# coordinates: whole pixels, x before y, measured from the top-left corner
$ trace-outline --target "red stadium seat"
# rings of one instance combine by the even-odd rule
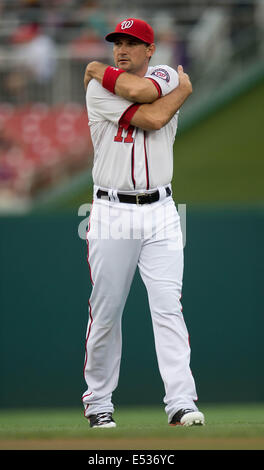
[[[28,188],[34,186],[34,179],[38,179],[40,174],[47,174],[52,177],[47,180],[55,182],[51,175],[56,174],[56,182],[60,179],[60,173],[64,175],[81,169],[91,164],[92,144],[89,129],[86,108],[76,103],[70,103],[51,107],[45,104],[38,103],[17,107],[5,103],[0,105],[0,183],[12,187],[20,187],[17,181],[24,181],[27,174],[29,181],[24,184]]]

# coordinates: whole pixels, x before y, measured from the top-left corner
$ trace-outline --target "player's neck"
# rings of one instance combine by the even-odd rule
[[[147,64],[139,70],[134,72],[134,74],[142,78],[146,75],[148,68],[148,64]]]

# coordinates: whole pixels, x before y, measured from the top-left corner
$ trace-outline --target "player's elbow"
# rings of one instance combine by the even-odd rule
[[[160,119],[156,119],[151,121],[150,126],[151,130],[160,130],[163,126],[164,125],[162,121]]]
[[[166,122],[161,115],[153,115],[149,116],[149,126],[150,126],[152,130],[159,130],[163,128],[166,123]]]
[[[164,125],[165,124],[161,118],[160,117],[150,116],[149,115],[149,119],[146,119],[146,126],[147,130],[152,130],[156,131],[161,129]]]

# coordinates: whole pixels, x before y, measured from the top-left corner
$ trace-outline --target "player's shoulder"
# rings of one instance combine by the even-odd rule
[[[165,64],[158,64],[160,65],[149,66],[148,69],[147,74],[148,76],[152,76],[163,80],[169,83],[178,79],[178,74],[176,70],[170,66]]]
[[[100,95],[105,94],[106,91],[97,80],[93,79],[89,82],[86,92],[86,95],[91,97],[95,96],[99,94]]]

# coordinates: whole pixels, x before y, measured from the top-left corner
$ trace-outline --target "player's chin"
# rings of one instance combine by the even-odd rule
[[[125,60],[121,60],[119,61],[118,62],[118,66],[119,68],[124,70],[129,71],[130,67],[130,62]]]

